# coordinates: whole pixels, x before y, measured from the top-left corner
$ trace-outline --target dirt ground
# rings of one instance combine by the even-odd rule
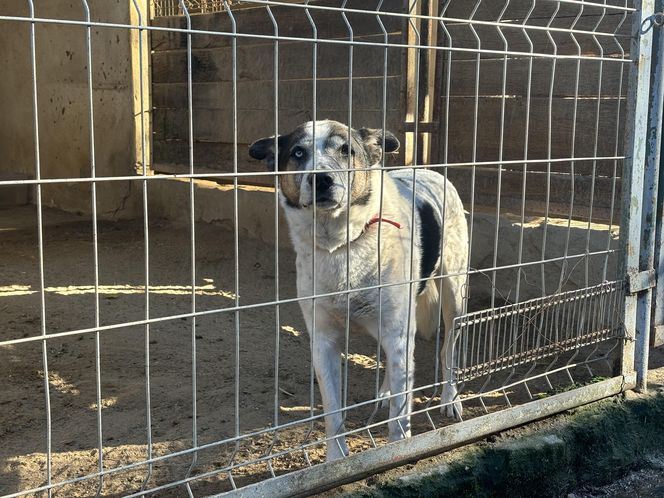
[[[652,432],[660,419],[655,417],[641,404],[664,393],[664,347],[650,349],[647,394],[629,391],[623,396],[597,402],[582,408],[570,410],[499,433],[472,444],[373,475],[367,478],[326,491],[317,496],[325,498],[387,497],[424,495],[435,496],[443,490],[449,490],[444,496],[467,495],[474,483],[481,496],[509,496],[505,490],[505,480],[498,477],[496,481],[486,478],[486,474],[501,468],[513,478],[521,472],[522,496],[550,496],[551,491],[558,490],[556,497],[575,498],[661,498],[664,494],[664,455],[656,442],[647,447],[643,446],[645,439],[652,440]],[[564,456],[555,457],[537,443],[539,436],[550,437],[553,433],[565,442]],[[527,458],[541,458],[541,467],[506,463],[519,461],[518,452],[529,447],[525,454]],[[455,465],[473,465],[473,461],[478,467],[470,469],[466,467],[468,480],[454,472]],[[570,483],[567,478],[580,479],[585,485],[562,492]],[[567,466],[569,461],[586,461],[576,472]],[[588,424],[594,422],[603,434],[593,433]],[[616,428],[627,424],[623,432]],[[585,434],[579,440],[574,434]],[[635,402],[631,409],[625,406]],[[631,419],[629,413],[638,414]],[[618,467],[624,474],[616,473]],[[533,489],[540,489],[539,495]]]
[[[660,454],[659,458],[653,457],[650,461],[648,467],[641,469],[632,471],[622,479],[608,485],[599,487],[588,486],[569,494],[567,498],[630,498],[634,497],[643,498],[661,498],[664,494],[664,463]]]
[[[237,287],[240,305],[256,305],[240,312],[224,311],[234,306],[236,297],[234,236],[226,226],[200,223],[195,226],[195,275],[191,275],[191,229],[154,219],[149,224],[149,296],[145,295],[145,244],[142,220],[98,224],[99,324],[107,325],[144,320],[148,299],[150,319],[187,313],[192,310],[192,277],[195,282],[195,310],[211,312],[193,321],[187,317],[152,323],[148,328],[140,323],[106,330],[97,335],[89,333],[65,336],[46,343],[51,422],[53,483],[97,472],[99,437],[102,441],[104,470],[137,463],[129,469],[57,488],[55,496],[89,496],[99,490],[107,497],[138,492],[144,483],[150,489],[193,475],[204,475],[190,484],[196,497],[224,490],[321,461],[325,453],[321,444],[255,464],[241,466],[219,475],[217,470],[311,442],[322,436],[322,422],[303,423],[275,432],[268,431],[236,441],[232,438],[300,420],[311,415],[311,391],[315,397],[313,410],[321,412],[317,386],[312,385],[307,338],[297,304],[281,304],[278,318],[274,306],[257,306],[274,298],[278,273],[279,299],[295,298],[294,255],[281,249],[276,269],[274,248],[241,235],[238,245],[239,282]],[[15,493],[46,484],[47,418],[42,341],[0,346],[0,441],[0,495]],[[49,334],[95,327],[94,261],[92,226],[89,219],[44,209],[45,329]],[[38,336],[41,329],[36,217],[34,206],[0,211],[0,341]],[[373,399],[376,386],[376,344],[366,337],[352,337],[348,362],[349,404]],[[417,386],[434,382],[435,348],[426,343],[416,348]],[[488,411],[506,408],[507,402],[520,403],[530,399],[522,385],[505,392],[483,398]],[[191,453],[156,461],[151,467],[137,464],[152,454],[153,459],[192,447],[194,428],[193,378],[196,384],[195,438],[198,445],[208,445],[193,462]],[[413,418],[415,433],[450,423],[436,411]],[[349,429],[361,427],[373,416],[374,404],[352,409],[346,422]],[[601,361],[590,371],[580,367],[573,380],[610,375],[610,363]],[[351,452],[369,447],[373,444],[366,431],[350,438]],[[415,410],[424,408],[437,393],[428,388],[416,396]],[[467,418],[485,413],[478,400],[464,403]],[[102,431],[98,431],[96,350],[98,354]],[[188,496],[183,485],[159,491],[158,496]],[[543,381],[527,384],[533,396],[550,390]],[[376,445],[386,442],[384,426],[371,431]],[[554,386],[569,386],[567,375],[551,376]],[[487,303],[471,299],[471,309],[481,309]],[[507,379],[508,372],[492,379],[498,386]],[[383,420],[387,414],[381,408],[372,420]],[[469,384],[465,393],[476,392],[480,384]],[[146,363],[149,367],[149,398],[146,389]],[[529,368],[513,372],[513,381]],[[599,353],[591,347],[588,354]]]

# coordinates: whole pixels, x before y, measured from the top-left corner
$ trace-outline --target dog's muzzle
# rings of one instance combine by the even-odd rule
[[[334,180],[330,174],[324,173],[317,173],[309,175],[308,181],[309,185],[316,189],[316,194],[324,196],[330,189],[334,184]]]
[[[316,205],[324,209],[334,208],[338,206],[339,200],[336,192],[341,186],[335,184],[334,177],[328,173],[321,172],[310,174],[307,180],[313,192],[315,189],[316,201]]]

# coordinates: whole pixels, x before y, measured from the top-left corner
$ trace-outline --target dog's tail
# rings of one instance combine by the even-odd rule
[[[440,298],[437,285],[435,280],[429,280],[421,294],[417,297],[416,312],[416,322],[418,334],[429,341],[435,337],[438,327],[442,326],[442,321],[440,313]]]

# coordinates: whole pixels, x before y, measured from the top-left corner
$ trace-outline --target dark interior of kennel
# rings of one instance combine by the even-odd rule
[[[611,158],[621,154],[625,94],[628,71],[623,62],[551,58],[545,55],[622,57],[628,52],[631,23],[625,12],[607,11],[599,7],[551,2],[481,2],[424,0],[415,7],[422,18],[372,14],[368,11],[408,13],[407,1],[395,0],[362,2],[351,0],[343,4],[348,10],[345,17],[337,10],[304,9],[298,6],[270,6],[277,28],[265,7],[246,4],[232,7],[238,34],[303,38],[299,41],[237,36],[237,167],[240,172],[262,171],[262,165],[247,159],[247,145],[257,138],[275,134],[275,76],[278,82],[278,130],[284,133],[303,121],[314,119],[314,71],[316,75],[316,118],[351,122],[353,127],[382,127],[382,123],[401,138],[404,145],[392,164],[458,165],[446,169],[468,207],[496,212],[499,180],[501,212],[522,213],[522,191],[526,191],[524,213],[603,221],[618,220],[618,199],[622,164],[620,160],[579,158]],[[193,165],[194,173],[234,171],[233,24],[221,5],[218,13],[191,15],[192,28],[210,33],[191,35]],[[187,32],[154,31],[151,38],[152,60],[154,170],[162,172],[189,172],[189,136]],[[156,17],[153,26],[186,29],[186,16]],[[239,183],[274,185],[272,176],[243,176]],[[422,49],[380,46],[384,44],[419,44]],[[340,7],[340,1],[324,0],[314,6]],[[439,14],[448,19],[444,24],[425,17]],[[319,40],[351,40],[357,44],[327,43]],[[596,32],[617,33],[617,37],[592,35]],[[495,20],[515,27],[497,29]],[[352,83],[352,106],[349,110],[349,79]],[[522,24],[550,29],[521,29]]]

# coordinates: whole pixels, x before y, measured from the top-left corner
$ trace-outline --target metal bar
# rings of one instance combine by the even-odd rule
[[[592,7],[607,7],[613,10],[631,12],[636,9],[632,8],[619,6],[608,5],[596,2],[580,0],[543,0],[549,2],[554,2],[563,4],[578,5]],[[282,1],[281,2],[270,0],[247,0],[242,3],[259,3],[263,4],[270,3],[274,5],[293,6],[293,4]],[[366,11],[359,9],[348,9],[349,12],[366,12]],[[320,10],[331,9],[331,7],[319,6]],[[430,16],[420,15],[420,17],[429,19],[433,18]],[[156,2],[157,5],[163,5],[163,2]],[[171,5],[178,0],[171,0]],[[167,17],[165,14],[160,17]],[[170,15],[178,15],[174,13]],[[433,17],[436,19],[439,17]]]
[[[240,419],[241,415],[240,406],[240,363],[241,359],[240,350],[240,312],[243,308],[240,304],[239,289],[240,285],[239,274],[239,229],[238,180],[238,104],[237,37],[233,36],[231,45],[232,53],[231,69],[232,77],[232,99],[233,117],[232,121],[233,137],[233,202],[234,266],[235,309],[233,313],[234,320],[235,342],[234,357],[235,361],[234,376],[234,425],[235,437],[238,438],[241,432]],[[231,22],[233,35],[238,35],[237,23],[228,1],[224,0],[224,6]],[[231,465],[239,450],[239,442],[238,440],[230,458]],[[232,474],[228,473],[231,484],[235,487]]]
[[[459,168],[476,166],[481,167],[500,165],[513,165],[557,163],[561,163],[573,161],[578,162],[601,160],[611,161],[616,160],[624,160],[625,156],[605,156],[603,157],[583,157],[579,158],[569,157],[553,159],[530,159],[495,161],[462,162],[450,163],[438,163],[423,165],[410,165],[409,168]],[[228,178],[252,176],[274,176],[273,172],[256,171],[252,172],[230,172],[187,174],[156,174],[143,178],[139,176],[129,176],[95,177],[94,181],[99,182],[128,181],[153,181],[175,179],[187,179],[191,178],[200,179]],[[50,184],[87,183],[92,181],[91,177],[47,178],[39,180],[34,179],[18,180],[0,180],[0,186]],[[279,171],[279,176],[302,174],[297,171]],[[384,169],[388,171],[393,170],[404,169],[402,165],[392,166],[386,165]],[[372,168],[355,168],[352,171],[368,171]],[[350,171],[348,168],[341,168],[335,171],[344,172]],[[311,172],[319,172],[324,170],[315,169]]]
[[[378,401],[380,395],[380,388],[381,384],[380,375],[380,367],[382,347],[382,337],[383,329],[382,325],[383,319],[383,293],[382,280],[383,274],[380,263],[382,256],[382,223],[378,223],[377,242],[376,250],[377,260],[378,300],[378,327],[376,341],[376,370],[374,396]],[[378,218],[383,218],[384,196],[385,168],[386,164],[385,143],[385,135],[387,116],[387,85],[388,49],[386,46],[383,51],[383,65],[381,105],[382,109],[381,122],[381,127],[383,131],[383,136],[381,145],[382,151],[380,163],[379,208]],[[378,13],[376,15],[376,21],[380,27],[385,43],[388,39],[388,33]],[[366,424],[371,424],[381,404],[377,402]],[[384,0],[380,0],[376,9],[377,13],[381,11]],[[374,441],[373,436],[369,429],[368,433],[373,445]]]
[[[522,313],[563,302],[574,302],[589,296],[597,296],[615,292],[619,286],[623,285],[622,281],[607,282],[588,288],[575,290],[557,294],[549,297],[540,297],[514,304],[482,311],[470,313],[458,319],[458,326],[468,325],[477,322],[487,322],[493,320],[497,317],[503,317],[514,316]],[[566,328],[571,329],[568,325]]]
[[[614,212],[616,202],[616,194],[618,166],[618,161],[614,160],[613,164],[611,198],[609,228],[607,232],[607,244],[606,242],[607,251],[610,247],[615,213]],[[615,140],[614,151],[616,155],[619,149],[619,138],[621,131],[620,127],[622,104],[619,100],[616,106],[616,123],[614,139]],[[622,96],[623,90],[623,82],[624,66],[620,66],[619,71],[619,81],[618,94]],[[607,280],[609,258],[607,254],[605,258],[602,279]],[[625,12],[615,29],[616,32],[621,29],[626,20],[627,16]],[[617,42],[622,58],[625,54],[623,46]],[[625,0],[625,5],[627,5],[628,0]]]
[[[622,179],[622,217],[620,238],[622,255],[621,268],[623,276],[632,273],[638,273],[640,265],[640,252],[642,233],[642,196],[644,192],[644,166],[646,159],[646,131],[648,127],[648,108],[650,84],[650,55],[652,51],[652,31],[641,34],[641,25],[654,12],[654,0],[635,0],[637,11],[633,17],[633,29],[634,35],[631,52],[633,58],[636,62],[631,66],[627,114],[625,148],[625,157]],[[635,367],[635,339],[640,342],[639,350],[643,352],[643,342],[647,340],[647,334],[642,328],[644,324],[637,321],[637,296],[626,294],[624,304],[624,319],[626,339],[623,346],[621,371],[623,375],[633,371]],[[645,372],[641,370],[637,383],[641,388],[645,387]]]
[[[574,210],[575,192],[575,161],[570,161],[570,177],[571,181],[570,188],[570,202],[564,250],[565,258],[562,263],[558,287],[558,291],[562,290],[565,281],[565,277],[567,269],[567,256],[569,252],[569,248],[571,233],[571,223]],[[575,66],[575,83],[571,137],[571,145],[570,156],[574,158],[576,147],[577,116],[579,97],[580,69],[581,62],[577,60]],[[582,53],[581,47],[576,37],[572,33],[571,38],[576,47],[578,56]],[[577,24],[583,13],[583,4],[572,24],[572,28]]]
[[[499,22],[472,19],[472,15],[468,18],[462,18],[438,16],[434,16],[423,14],[413,14],[409,11],[404,13],[400,12],[383,12],[381,15],[411,19],[440,21],[448,23],[471,24],[491,26],[498,26]],[[274,0],[243,0],[244,3],[251,4],[270,4],[276,6],[283,6],[293,8],[304,8],[302,4],[290,3]],[[528,29],[569,33],[571,31],[567,28],[559,28],[534,25],[529,25]],[[364,9],[343,7],[342,10],[348,13],[359,14],[373,14],[374,11]],[[339,11],[340,7],[320,5],[311,5],[307,8],[324,11]],[[504,27],[521,29],[519,25],[507,23],[500,23]],[[615,10],[624,10],[619,6],[612,7],[605,4],[598,4],[603,8],[611,8]],[[592,35],[592,31],[577,30],[577,34],[583,34]],[[555,1],[556,5],[560,4],[562,0],[550,0]],[[613,36],[612,34],[603,33],[608,36]]]
[[[552,415],[566,410],[621,393],[634,387],[635,383],[635,375],[631,374],[610,379],[497,412],[461,422],[390,444],[379,448],[367,450],[344,459],[318,465],[312,468],[294,472],[280,476],[272,480],[253,484],[232,492],[213,495],[215,497],[267,497],[271,498],[305,496],[326,490],[338,485],[354,481],[375,473],[459,447],[498,432]]]
[[[279,134],[279,42],[275,39],[273,52],[274,106],[274,148],[275,152],[274,199],[274,232],[275,236],[274,249],[275,301],[280,300],[279,244],[279,177],[278,173],[279,169],[278,138]],[[274,382],[273,407],[273,423],[275,427],[279,426],[280,380],[279,376],[280,358],[280,346],[281,322],[280,307],[277,303],[275,307],[275,333]],[[266,10],[272,24],[275,36],[278,37],[279,26],[269,5]],[[276,432],[268,452],[271,452],[277,441]],[[274,478],[274,472],[270,461],[269,468]]]
[[[189,217],[190,251],[190,272],[191,286],[190,303],[192,312],[190,336],[191,354],[191,371],[192,377],[191,381],[192,397],[191,407],[192,411],[192,448],[198,447],[197,412],[197,376],[196,315],[196,244],[195,215],[195,179],[189,178]],[[187,78],[188,161],[190,174],[194,175],[194,142],[193,119],[193,89],[192,66],[192,36],[189,32],[186,43]],[[186,20],[187,29],[191,31],[191,17],[184,0],[179,0],[179,5]],[[196,465],[198,456],[197,452],[193,452],[191,461],[186,474],[190,475]],[[187,491],[190,497],[193,498],[192,490],[187,485]]]
[[[474,70],[474,94],[473,117],[472,138],[471,161],[472,162],[470,184],[471,182],[470,207],[470,221],[468,224],[468,252],[466,266],[466,274],[468,275],[471,268],[472,250],[473,244],[475,217],[475,198],[476,172],[478,132],[479,122],[478,123],[479,101],[480,75],[481,69],[481,55],[478,51],[475,56]],[[471,23],[470,28],[478,50],[482,48],[482,40]],[[469,15],[469,19],[473,21],[476,14],[480,6],[482,0],[478,0],[473,7]],[[463,309],[463,313],[467,313],[467,300],[464,300]],[[465,346],[461,353],[465,354]]]
[[[506,91],[508,58],[506,54],[503,58],[502,69],[502,75],[500,119],[501,126],[500,128],[498,161],[502,161],[504,154],[504,142],[506,99],[507,93]],[[501,202],[502,179],[503,165],[498,163],[498,172],[496,198],[496,213],[494,233],[493,260],[492,266],[497,266],[499,237]],[[491,297],[490,306],[492,309],[495,305],[495,301],[497,278],[497,272],[493,271],[491,278]],[[509,46],[508,42],[502,30],[498,27],[498,33],[503,44],[503,48],[507,53]],[[507,0],[504,5],[498,17],[498,21],[501,21],[510,4],[511,0]]]
[[[549,86],[547,121],[547,159],[552,158],[552,145],[553,97],[556,78],[557,63],[557,59],[553,58],[551,65],[551,74]],[[547,240],[549,219],[549,210],[551,190],[551,163],[547,161],[546,168],[546,192],[545,209],[543,227],[541,255],[542,260],[546,259]],[[545,271],[546,265],[542,264],[540,269],[541,279],[541,288],[542,296],[546,296],[546,278]],[[558,47],[550,31],[547,31],[546,34],[553,51],[554,55],[558,55]],[[560,4],[558,2],[548,22],[546,27],[550,27],[559,12]],[[588,284],[586,281],[586,288]]]
[[[43,215],[42,206],[42,186],[40,182],[41,176],[41,157],[39,127],[39,115],[37,77],[35,15],[33,0],[28,0],[30,16],[33,20],[30,25],[30,52],[32,95],[32,104],[34,131],[35,175],[36,185],[38,257],[40,294],[40,332],[42,339],[42,366],[43,370],[46,420],[46,480],[49,487],[47,492],[49,498],[53,495],[50,487],[52,483],[52,422],[48,360],[46,316],[44,264]]]
[[[142,198],[144,261],[144,283],[145,287],[144,316],[146,320],[150,320],[150,297],[149,293],[150,283],[149,242],[149,213],[147,181],[144,180],[148,177],[148,170],[146,149],[145,110],[143,72],[144,34],[148,35],[142,28],[138,30],[139,69],[139,102],[141,142],[141,150],[142,184]],[[146,418],[146,456],[149,461],[153,454],[152,437],[152,416],[150,370],[150,347],[151,337],[150,323],[145,323],[144,328],[144,343]],[[132,4],[135,11],[137,21],[139,28],[143,26],[143,15],[137,0],[132,0]],[[146,487],[152,475],[152,464],[148,464],[146,471],[146,475],[141,485],[141,490]]]
[[[517,261],[517,273],[515,291],[515,301],[518,302],[520,298],[521,280],[522,276],[521,267],[523,259],[523,249],[526,203],[527,171],[527,162],[523,162],[523,176],[521,196],[521,224],[519,234],[519,241]],[[533,60],[532,54],[534,49],[534,45],[530,37],[524,28],[522,33],[528,42],[529,50],[531,55],[528,59],[528,70],[525,117],[523,156],[524,160],[528,160],[529,144],[530,110],[532,86]],[[530,7],[521,25],[524,26],[532,14],[536,6],[536,0],[532,0]]]
[[[182,28],[165,28],[154,26],[145,26],[143,30],[180,33],[204,34],[214,36],[237,38],[251,38],[274,41],[274,35],[265,35],[204,30],[190,30]],[[46,18],[34,18],[34,22],[49,24],[85,26],[124,29],[139,29],[135,26],[120,23],[92,22]],[[501,55],[505,55],[505,52],[499,50],[462,48],[458,47],[451,49],[444,47],[436,46],[390,43],[386,45],[392,48],[408,48],[427,49],[443,51],[450,50],[468,53],[481,53]],[[585,56],[555,55],[544,53],[534,53],[511,51],[507,55],[520,56],[535,56],[541,58],[552,58],[572,60],[603,60],[607,62],[628,62],[629,60],[607,57],[600,59],[595,56]],[[344,40],[319,38],[317,42],[333,45],[346,45],[384,47],[386,43],[361,41],[355,40],[351,42]],[[33,17],[7,16],[0,16],[0,21],[33,22]],[[312,39],[308,38],[280,35],[279,41],[312,42]],[[287,4],[295,7],[300,4]],[[576,34],[589,34],[577,31]],[[606,33],[607,37],[615,35]],[[511,27],[506,24],[502,27]]]
[[[96,182],[92,181],[91,186],[91,205],[93,240],[93,248],[94,312],[95,328],[100,326],[99,274],[98,226],[97,221],[97,187]],[[96,165],[94,119],[94,105],[92,75],[92,54],[91,27],[86,27],[87,84],[89,113],[90,145],[90,167],[92,179],[96,176]],[[100,332],[95,332],[95,377],[96,399],[97,431],[98,471],[102,472],[104,467],[103,458],[103,442],[101,394],[101,359]],[[90,10],[87,0],[81,0],[86,20],[90,22]],[[97,497],[101,494],[103,487],[103,476],[100,476],[96,492]]]
[[[414,359],[414,337],[411,337],[410,330],[416,326],[413,298],[414,255],[416,208],[416,192],[417,188],[416,179],[417,168],[411,166],[418,165],[420,106],[420,64],[421,50],[417,47],[414,51],[414,57],[413,71],[414,75],[413,88],[413,110],[412,114],[414,120],[412,158],[410,165],[412,186],[412,191],[410,195],[410,245],[408,267],[408,306],[406,315],[405,328],[406,341],[404,354],[405,360],[406,394],[395,414],[402,414],[409,415],[412,409],[412,398],[413,376],[412,372]],[[420,25],[417,12],[421,11],[421,5],[415,0],[410,0],[408,11],[408,29],[407,39],[410,45],[411,33],[416,41],[416,45],[421,45]],[[397,419],[397,425],[401,433],[405,436],[409,436],[411,428],[410,419]],[[393,359],[385,357],[387,361],[394,361]],[[389,391],[393,394],[392,384]],[[390,416],[392,416],[392,410],[390,406]]]
[[[442,112],[442,95],[438,98],[438,92],[443,93],[443,77],[446,82],[444,120],[445,118],[444,147],[445,159],[447,155],[448,135],[447,127],[449,119],[449,80],[447,80],[448,73],[447,69],[443,70],[443,61],[438,61],[438,54],[432,53],[434,71],[440,71],[433,79],[434,88],[432,92],[437,104],[430,105],[431,115],[426,119],[432,119],[436,112]],[[449,331],[442,319],[443,307],[443,299],[438,299],[437,321],[435,331],[434,382],[435,386],[426,405],[428,409],[433,402],[435,397],[439,395],[439,388],[442,364],[441,359],[441,348]],[[430,37],[435,35],[438,40],[438,34],[436,30],[440,27],[445,43],[453,44],[451,37],[443,22],[436,24],[432,23],[430,27]],[[440,138],[429,140],[429,164],[435,152],[437,160],[441,152]],[[441,222],[440,247],[445,247],[446,233],[445,227],[446,215],[446,209],[443,209]],[[445,188],[443,192],[442,205],[447,207],[448,191],[447,184],[448,172],[445,166],[441,173],[445,181]],[[443,296],[443,280],[439,279],[437,283],[438,296]],[[426,415],[433,430],[438,427],[427,410]],[[430,12],[435,12],[440,3],[436,0],[430,4]],[[444,13],[450,2],[446,1],[440,9],[440,16]],[[446,69],[451,63],[451,57],[445,63]],[[426,131],[426,127],[419,123],[421,129]],[[444,274],[442,267],[439,273]],[[441,333],[444,337],[441,343]],[[436,150],[432,150],[435,144]],[[440,84],[436,83],[439,78]],[[451,55],[448,53],[440,55]]]
[[[312,31],[313,44],[312,45],[312,120],[315,124],[318,118],[317,109],[318,57],[318,29],[308,7],[305,12]],[[311,270],[312,274],[312,296],[316,295],[317,282],[316,273],[316,267],[317,263],[316,250],[317,226],[316,221],[316,189],[312,189],[312,195],[313,212],[312,215],[312,238],[311,242],[312,258]],[[313,361],[310,361],[309,370],[309,386],[310,418],[314,417],[315,407],[315,373]],[[313,351],[313,345],[316,338],[317,330],[316,324],[317,318],[317,305],[316,298],[312,297],[311,301],[312,311],[312,329],[310,333],[310,351]],[[314,430],[313,420],[304,439],[306,442],[310,437]],[[316,144],[316,126],[312,126],[312,143]],[[317,172],[317,154],[313,154],[313,171]],[[308,454],[305,450],[305,457],[308,464],[311,464]],[[309,0],[305,0],[305,5],[309,6]]]
[[[642,201],[642,215],[641,248],[639,260],[639,268],[642,273],[654,273],[653,269],[655,256],[656,230],[656,219],[658,188],[660,155],[662,138],[662,122],[664,114],[664,84],[662,80],[664,73],[662,58],[664,51],[664,38],[659,32],[658,45],[653,45],[652,52],[654,63],[650,65],[652,87],[650,93],[650,113],[648,127],[645,134],[647,139]],[[637,295],[637,338],[635,364],[637,375],[637,389],[642,392],[647,392],[648,363],[650,343],[653,287],[649,286]],[[648,30],[648,34],[652,37],[652,30],[662,30],[654,27]]]
[[[351,196],[350,191],[351,181],[352,155],[350,151],[352,147],[353,99],[353,79],[354,47],[349,44],[348,51],[348,73],[347,77],[348,85],[348,92],[347,96],[348,100],[347,119],[347,136],[349,151],[347,159],[348,172],[346,174],[346,180],[349,189],[346,198],[345,228],[346,232],[345,257],[345,278],[346,282],[345,305],[346,310],[344,338],[344,354],[342,378],[342,388],[341,405],[344,409],[348,404],[348,362],[351,320],[350,305],[350,269],[351,265],[350,244],[350,220]],[[350,22],[346,14],[348,0],[344,0],[340,7],[341,11],[341,15],[348,32],[348,38],[351,43],[354,39],[354,31]],[[344,451],[339,440],[335,440],[343,454]],[[345,422],[347,412],[344,412],[342,424]],[[314,223],[318,222],[316,216]]]
[[[594,140],[593,149],[593,155],[597,156],[598,150],[600,127],[600,115],[602,99],[602,79],[604,66],[602,61],[599,61],[598,78],[597,97]],[[586,232],[586,252],[589,252],[593,210],[593,206],[595,191],[595,181],[597,173],[597,161],[592,161],[592,170],[590,192],[590,197],[588,211],[588,223]],[[589,286],[589,259],[585,258],[585,269],[584,278],[585,286]],[[596,35],[591,36],[601,56],[604,56],[604,50]],[[602,14],[595,25],[593,31],[596,31],[606,16],[606,9],[602,9]]]

